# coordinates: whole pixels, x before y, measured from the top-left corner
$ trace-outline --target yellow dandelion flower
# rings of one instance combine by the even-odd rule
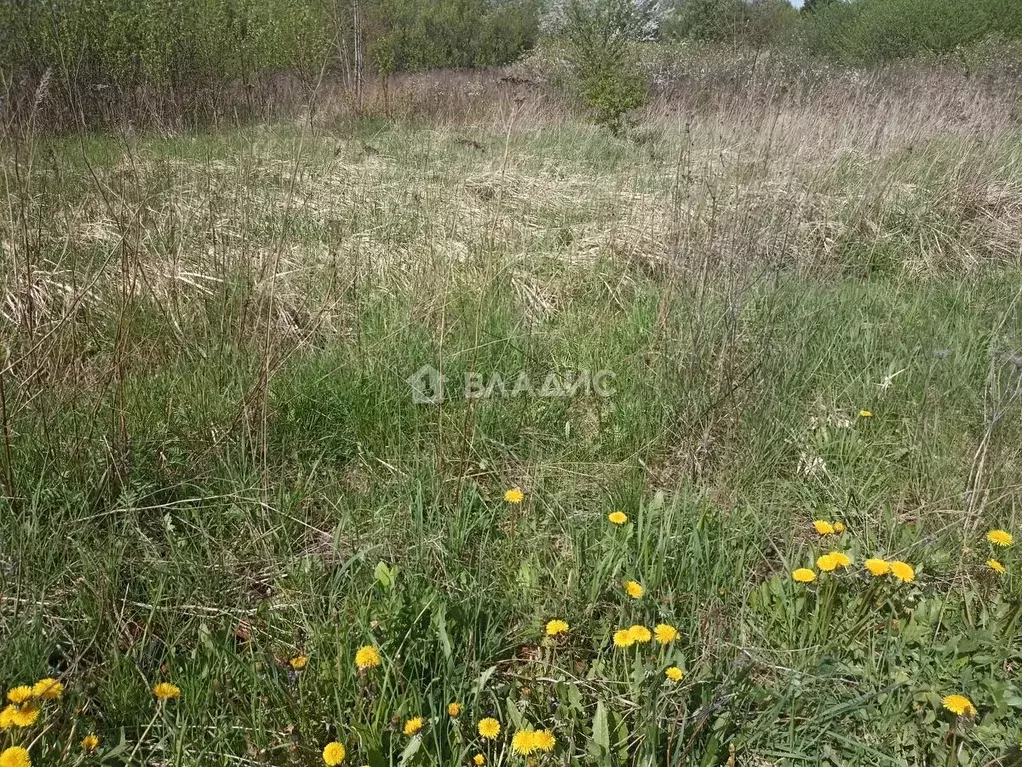
[[[1006,570],[1005,566],[999,561],[994,559],[989,559],[986,563],[989,568],[999,574],[1004,574]]]
[[[180,688],[170,683],[163,682],[154,686],[152,692],[159,700],[165,700],[177,698],[180,696],[181,692]]]
[[[29,700],[33,697],[33,690],[31,686],[23,685],[10,689],[7,695],[8,702],[17,705]]]
[[[670,681],[679,682],[683,679],[684,673],[678,666],[672,666],[665,670],[665,675]]]
[[[31,761],[29,753],[26,749],[17,746],[8,748],[0,754],[0,767],[31,767]]]
[[[637,599],[641,598],[644,595],[645,591],[644,587],[638,582],[633,580],[629,580],[624,583],[624,588],[628,596]]]
[[[37,698],[50,699],[60,699],[64,690],[64,685],[60,682],[51,678],[45,678],[38,681],[32,688],[33,696]]]
[[[481,767],[486,764],[486,760],[485,756],[481,753],[477,753],[473,758],[473,762],[477,767]]]
[[[678,637],[678,631],[674,626],[667,624],[658,624],[654,629],[654,634],[657,641],[662,644],[667,644],[675,641]]]
[[[906,583],[914,581],[915,577],[915,569],[910,565],[901,561],[893,561],[890,565],[891,574],[899,580]]]
[[[816,567],[824,572],[830,572],[836,569],[839,565],[839,563],[832,553],[828,553],[819,557],[816,561]]]
[[[9,705],[0,710],[0,730],[9,729],[15,726],[14,721],[14,715],[17,709],[14,705]]]
[[[816,574],[811,569],[805,568],[799,568],[793,571],[792,576],[793,580],[800,583],[812,583],[816,578]]]
[[[532,753],[536,750],[536,743],[535,732],[531,730],[522,730],[515,733],[512,739],[511,747],[518,755],[526,756]]]
[[[483,739],[494,740],[499,736],[501,729],[500,723],[494,718],[488,717],[479,721],[477,728],[478,733]]]
[[[381,662],[380,654],[376,647],[369,645],[361,647],[356,653],[355,658],[355,665],[361,671],[365,671],[379,666]]]
[[[942,698],[942,704],[944,708],[958,716],[973,716],[977,713],[973,704],[967,697],[957,694],[952,694]]]
[[[424,722],[421,717],[415,717],[406,721],[403,730],[405,735],[410,737],[420,732],[423,726]]]
[[[635,641],[634,637],[629,629],[623,629],[615,632],[613,636],[613,644],[619,648],[627,648],[633,645]]]
[[[830,522],[823,520],[815,520],[812,524],[818,534],[823,536],[835,534],[835,528]]]
[[[35,703],[27,702],[15,708],[10,715],[10,720],[15,727],[29,727],[35,724],[39,717],[40,713],[40,709]]]
[[[322,754],[323,762],[329,767],[335,767],[343,762],[346,757],[346,749],[342,743],[334,741],[327,744],[324,748]]]
[[[612,523],[616,525],[623,525],[627,523],[628,519],[627,515],[623,512],[619,511],[613,511],[608,516],[608,520]]]
[[[873,415],[871,411],[866,409],[861,409],[859,412],[859,416],[863,418],[869,418]]]
[[[559,619],[550,620],[546,625],[546,634],[551,637],[560,635],[561,634],[566,634],[569,630],[569,623]]]
[[[833,523],[833,529],[836,534],[840,534],[844,532],[846,528],[842,522],[838,521]]]
[[[851,558],[841,552],[834,551],[829,553],[838,567],[848,567],[852,562]]]
[[[506,491],[504,495],[504,500],[509,503],[514,504],[520,504],[524,498],[524,492],[519,488],[515,487]]]
[[[880,577],[890,572],[891,566],[886,560],[878,558],[868,558],[864,564],[865,568],[875,577]]]
[[[1002,547],[1008,547],[1012,545],[1014,541],[1013,535],[1005,530],[995,529],[988,532],[986,538],[992,544]]]
[[[308,656],[298,656],[293,658],[288,662],[294,671],[300,671],[305,669],[308,663]]]
[[[639,643],[647,643],[651,641],[652,637],[651,631],[646,627],[642,625],[634,625],[629,628],[629,632],[631,635],[634,642]]]
[[[534,746],[536,750],[544,752],[549,752],[553,750],[556,744],[556,739],[552,732],[545,730],[537,730],[534,734]]]
[[[88,753],[96,752],[100,744],[100,738],[94,734],[89,734],[82,739],[81,744],[82,750]]]
[[[453,702],[448,705],[447,710],[449,716],[453,718],[457,717],[461,714],[462,707],[461,703],[457,702]]]

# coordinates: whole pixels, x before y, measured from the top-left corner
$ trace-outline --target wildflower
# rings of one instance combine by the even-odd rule
[[[942,698],[942,704],[944,708],[958,716],[973,716],[977,713],[973,704],[967,697],[957,694],[952,694]]]
[[[899,580],[906,583],[914,581],[915,577],[915,569],[910,565],[901,561],[895,561],[890,564],[891,574]]]
[[[534,732],[533,740],[535,749],[539,751],[548,752],[552,751],[556,744],[556,739],[552,732],[545,730],[538,730]]]
[[[637,599],[641,598],[643,596],[645,591],[643,586],[639,583],[633,580],[629,580],[624,583],[624,587],[627,594],[631,597]]]
[[[305,669],[308,663],[308,656],[297,656],[289,661],[290,666],[295,671],[301,671]]]
[[[999,574],[1004,574],[1006,570],[1004,566],[1000,561],[993,559],[986,561],[987,566],[994,571]]]
[[[99,748],[100,740],[98,736],[94,734],[86,735],[81,742],[81,746],[82,750],[88,753],[93,753]]]
[[[850,565],[852,560],[845,554],[841,552],[833,551],[830,555],[838,567],[846,567]]]
[[[11,724],[16,727],[29,727],[35,724],[38,719],[40,714],[40,710],[38,706],[30,701],[12,709],[14,710],[9,715]]]
[[[324,748],[322,754],[322,758],[325,764],[329,767],[335,767],[343,762],[346,756],[346,749],[342,743],[334,741],[327,744]]]
[[[624,649],[633,645],[635,641],[634,637],[629,629],[623,629],[615,632],[613,636],[613,643],[616,647]]]
[[[825,536],[834,534],[835,532],[834,526],[830,522],[823,520],[815,520],[812,524],[818,534]]]
[[[878,558],[871,558],[866,560],[864,564],[866,569],[875,577],[880,577],[890,572],[891,566],[886,560]]]
[[[678,636],[678,631],[674,626],[667,624],[658,624],[654,629],[654,634],[657,641],[662,644],[667,644],[676,640]]]
[[[649,629],[642,625],[634,625],[627,629],[634,643],[647,643],[651,640],[652,635]]]
[[[14,727],[21,728],[30,727],[36,723],[41,713],[41,709],[38,703],[32,699],[19,705],[9,704],[0,711],[0,730]]]
[[[522,730],[515,733],[512,739],[511,748],[518,754],[524,756],[531,754],[536,750],[536,745],[535,732],[531,730]]]
[[[33,696],[37,698],[50,699],[58,699],[62,696],[64,689],[64,685],[60,682],[51,678],[44,678],[35,683],[32,689]]]
[[[509,503],[513,504],[517,504],[521,503],[524,497],[523,491],[516,487],[506,491],[504,495],[504,500]]]
[[[665,674],[670,681],[679,682],[683,679],[684,673],[678,666],[673,666],[666,669]]]
[[[833,529],[836,534],[841,534],[846,530],[845,526],[842,522],[838,521],[833,523]]]
[[[482,767],[486,762],[485,756],[481,753],[477,753],[473,758],[473,763],[478,767]]]
[[[812,583],[816,578],[816,574],[811,570],[807,568],[799,568],[793,571],[792,576],[793,580],[800,583]]]
[[[11,688],[7,695],[7,700],[11,703],[16,705],[25,702],[33,697],[33,691],[32,687],[25,685]]]
[[[448,705],[447,710],[449,716],[453,718],[457,717],[461,714],[462,707],[461,703],[457,702],[453,702]]]
[[[628,519],[627,515],[623,512],[619,511],[614,511],[608,515],[608,520],[612,523],[619,526],[627,523]]]
[[[31,760],[28,751],[21,747],[9,747],[0,754],[0,767],[31,767]]]
[[[866,409],[861,409],[859,412],[859,416],[863,418],[869,418],[873,415],[871,411]]]
[[[479,721],[477,728],[479,735],[484,739],[493,740],[497,738],[501,730],[500,724],[496,719],[488,717]]]
[[[989,542],[1000,547],[1007,547],[1012,545],[1014,541],[1013,535],[1005,530],[996,529],[988,532],[986,537]]]
[[[569,630],[569,626],[567,622],[559,619],[550,620],[546,625],[546,634],[552,637],[567,633]]]
[[[367,645],[362,647],[356,652],[355,659],[355,665],[361,671],[365,671],[379,666],[381,662],[380,653],[373,645]]]
[[[836,569],[839,565],[838,561],[834,556],[832,552],[821,556],[816,560],[816,565],[821,571],[830,572]]]
[[[172,684],[163,682],[154,686],[152,692],[159,700],[166,700],[179,697],[181,693],[180,688]]]
[[[424,723],[422,717],[415,717],[406,721],[403,729],[404,735],[411,737],[418,733],[422,728]]]

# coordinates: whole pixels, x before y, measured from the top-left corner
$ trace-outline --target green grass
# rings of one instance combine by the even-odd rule
[[[1010,358],[1022,342],[1018,268],[968,239],[982,267],[958,271],[948,259],[926,275],[911,267],[916,253],[893,227],[892,264],[881,270],[850,268],[840,250],[798,253],[821,268],[753,261],[735,270],[720,236],[706,234],[691,190],[687,215],[648,216],[650,203],[671,214],[677,170],[634,146],[577,127],[486,134],[487,154],[460,148],[447,132],[412,126],[361,126],[354,135],[262,128],[237,134],[144,140],[134,149],[91,138],[85,147],[125,221],[122,240],[80,238],[81,226],[110,212],[88,181],[56,188],[41,169],[28,205],[29,235],[6,221],[4,265],[13,278],[26,251],[57,281],[98,277],[81,310],[36,310],[34,329],[6,322],[4,497],[0,504],[0,683],[6,687],[58,674],[67,688],[33,728],[2,731],[0,744],[31,743],[33,764],[315,765],[326,742],[343,741],[351,764],[465,764],[481,749],[491,764],[512,763],[511,734],[526,726],[550,728],[558,741],[541,764],[725,764],[733,746],[738,764],[1007,764],[1018,756],[1020,567],[1013,548],[999,552],[1008,573],[994,576],[984,535],[993,526],[1019,532],[1020,372]],[[442,406],[414,404],[406,377],[429,363],[456,382],[472,371],[541,381],[552,372],[613,370],[612,396],[463,398],[454,384]],[[616,650],[609,639],[619,627],[672,623],[681,637],[666,648]],[[789,575],[834,546],[854,558],[852,567],[801,587]],[[870,580],[861,563],[873,555],[912,562],[916,581]],[[676,234],[723,259],[673,262],[661,254]],[[950,692],[967,694],[980,714],[957,723],[939,704]],[[382,667],[359,675],[353,655],[365,643],[380,647]],[[82,176],[75,144],[52,144],[53,163]],[[502,738],[483,745],[474,724],[485,715],[502,721]],[[149,690],[159,680],[180,685],[182,697],[157,707]],[[838,540],[821,540],[810,524],[821,517],[848,525]],[[725,190],[742,157],[722,172],[698,165],[704,182]],[[85,758],[76,744],[89,731],[102,736],[100,752]],[[566,639],[543,639],[550,618],[571,624]],[[411,716],[429,718],[421,737],[400,733]],[[623,594],[625,578],[645,585],[640,601]],[[731,246],[740,249],[745,225],[734,213]],[[506,488],[525,490],[521,506],[503,502]],[[605,519],[616,508],[631,518],[620,530]],[[663,676],[671,664],[687,671],[677,685]],[[296,675],[287,661],[301,654],[310,662]],[[446,716],[450,701],[465,704],[458,720]],[[834,190],[818,167],[816,191]]]

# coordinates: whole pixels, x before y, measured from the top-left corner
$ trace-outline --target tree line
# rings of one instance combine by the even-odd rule
[[[632,97],[608,73],[606,56],[621,58],[627,45],[637,40],[690,41],[759,47],[787,47],[855,66],[926,53],[946,54],[986,38],[1022,40],[1022,3],[1017,0],[806,0],[800,12],[786,0],[286,0],[0,0],[0,89],[15,93],[23,83],[38,83],[46,72],[80,105],[110,89],[121,93],[142,87],[180,93],[247,83],[284,71],[310,82],[321,74],[344,77],[355,83],[404,71],[502,66],[521,57],[547,36],[568,43],[592,100],[609,97],[627,102]]]

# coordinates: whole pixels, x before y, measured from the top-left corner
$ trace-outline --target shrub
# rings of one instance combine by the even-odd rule
[[[825,56],[847,64],[866,65],[901,58],[930,54],[948,54],[994,35],[1009,39],[1022,37],[1022,5],[1012,0],[856,0],[852,2],[830,2],[823,4],[818,0],[811,12],[803,14],[800,33],[800,43],[808,52]]]
[[[585,4],[580,0],[570,0],[566,8],[564,33],[569,45],[569,60],[578,82],[580,94],[586,106],[594,112],[596,122],[619,134],[624,128],[626,115],[645,103],[646,90],[643,78],[632,55],[632,45],[635,40],[650,36],[657,26],[650,4],[628,0],[597,0]]]

